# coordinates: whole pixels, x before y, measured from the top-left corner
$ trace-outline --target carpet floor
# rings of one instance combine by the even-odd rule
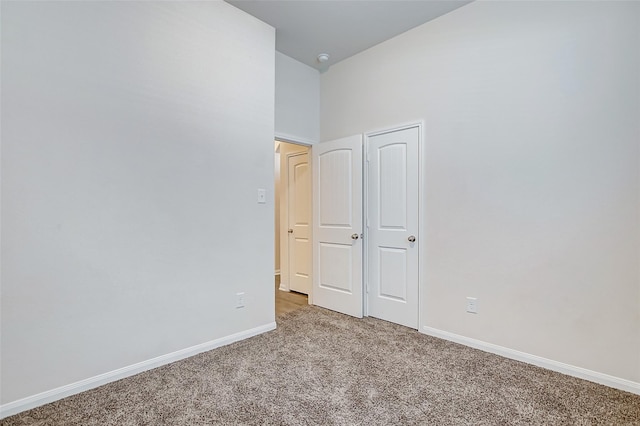
[[[278,318],[277,330],[121,380],[2,420],[1,426],[26,425],[410,425],[460,425],[577,424],[640,425],[640,396],[620,391],[424,335],[410,329],[372,318],[358,320],[316,307],[306,307]]]

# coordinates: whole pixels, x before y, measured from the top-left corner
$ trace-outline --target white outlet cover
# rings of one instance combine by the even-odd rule
[[[478,309],[477,298],[471,297],[467,297],[467,304],[466,311],[470,313],[477,313]]]
[[[264,189],[258,189],[257,192],[257,202],[261,204],[265,204],[266,202],[266,190]]]
[[[242,292],[236,294],[236,308],[242,308],[245,306],[244,297],[245,296],[244,292]]]

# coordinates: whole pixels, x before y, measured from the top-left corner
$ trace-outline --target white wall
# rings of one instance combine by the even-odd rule
[[[426,274],[422,279],[422,325],[640,383],[640,86],[640,3],[585,2],[475,2],[335,65],[321,77],[321,138],[327,140],[420,119],[426,122],[426,215]],[[479,301],[479,315],[465,313],[465,296],[476,296]]]
[[[320,105],[320,75],[317,70],[299,62],[277,51],[276,53],[275,114],[275,129],[277,138],[297,142],[312,144],[319,141],[320,127],[319,123],[320,119],[319,111]]]
[[[2,390],[3,404],[198,344],[273,323],[274,208],[273,203],[274,29],[224,2],[3,2],[2,7]],[[245,291],[246,309],[235,309],[235,292]],[[267,188],[268,204],[257,204],[256,188]]]

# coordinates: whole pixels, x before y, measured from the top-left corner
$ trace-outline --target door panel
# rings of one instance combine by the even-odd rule
[[[380,282],[379,297],[402,302],[407,302],[407,250],[387,247],[378,247],[379,281]]]
[[[289,248],[289,270],[290,290],[308,294],[311,289],[311,244],[310,240],[311,232],[310,226],[311,210],[311,179],[309,165],[308,154],[304,153],[287,157],[288,167],[288,192]]]
[[[377,206],[379,217],[379,225],[381,229],[391,229],[406,230],[407,213],[407,209],[406,199],[407,195],[406,164],[407,154],[406,145],[402,144],[392,144],[378,148],[378,161],[379,165],[378,169],[377,182],[379,186],[379,194]]]
[[[319,273],[319,287],[325,289],[337,291],[349,294],[353,294],[352,265],[352,246],[343,244],[321,243],[319,245],[319,259],[321,263],[318,265]]]
[[[417,240],[418,236],[418,191],[419,131],[417,127],[372,136],[368,138],[368,220],[368,269],[369,291],[368,297],[369,315],[413,328],[418,328],[418,265],[419,257]],[[415,237],[416,242],[409,242],[411,236]]]
[[[321,200],[319,214],[319,223],[326,229],[350,228],[353,226],[352,185],[348,183],[353,181],[353,154],[351,149],[335,149],[319,155],[318,176],[322,178],[322,183],[319,187],[319,200]]]
[[[362,276],[362,240],[360,236],[362,232],[362,136],[355,136],[315,145],[312,151],[313,163],[314,225],[313,251],[314,261],[313,304],[357,317],[362,317],[363,309]]]

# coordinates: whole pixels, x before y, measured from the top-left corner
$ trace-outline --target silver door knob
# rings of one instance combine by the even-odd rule
[[[413,241],[414,243],[416,239],[415,236],[412,235],[408,237],[408,241],[413,243]]]
[[[352,234],[351,237],[353,240],[357,240],[359,237],[359,235],[357,234]]]
[[[288,229],[288,233],[291,234],[295,231],[292,229]]]

